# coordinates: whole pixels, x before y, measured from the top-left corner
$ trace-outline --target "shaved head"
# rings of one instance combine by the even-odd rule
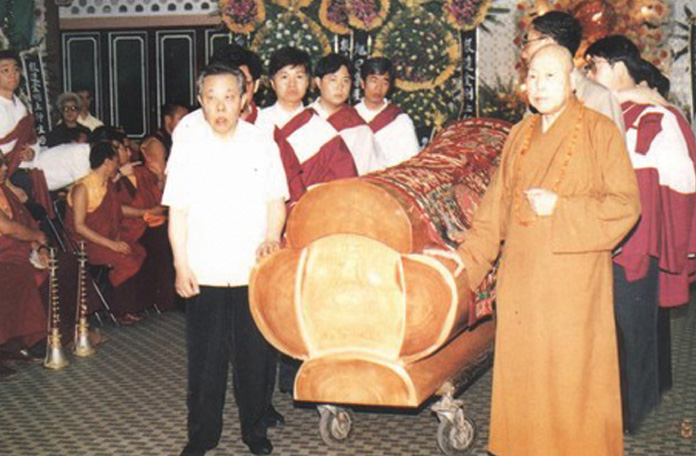
[[[548,44],[538,49],[532,56],[530,60],[530,68],[535,59],[547,59],[558,60],[563,66],[563,70],[570,73],[574,67],[573,58],[569,50],[562,46],[555,44]]]
[[[537,50],[531,58],[527,79],[527,89],[530,104],[536,108],[542,115],[557,116],[563,109],[573,93],[571,73],[574,67],[571,55],[567,48],[554,44],[550,44]]]

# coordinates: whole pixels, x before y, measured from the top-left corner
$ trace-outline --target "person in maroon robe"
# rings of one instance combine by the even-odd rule
[[[351,153],[337,130],[313,110],[304,108],[303,101],[308,89],[311,72],[311,58],[306,52],[290,47],[284,47],[273,53],[269,65],[269,73],[271,77],[271,85],[278,99],[274,105],[260,111],[257,124],[273,136],[279,148],[290,192],[290,198],[287,203],[289,211],[303,194],[313,185],[344,178],[355,177],[358,173]]]
[[[330,124],[341,136],[352,155],[359,174],[362,175],[386,167],[386,158],[380,155],[376,139],[372,130],[354,107],[347,104],[352,83],[351,65],[349,60],[344,56],[336,53],[331,53],[321,58],[316,64],[314,82],[320,93],[319,97],[310,105],[312,109]]]
[[[144,248],[136,242],[123,239],[119,230],[124,215],[113,180],[117,173],[119,161],[117,149],[109,141],[99,141],[92,146],[90,152],[90,166],[92,171],[72,188],[69,194],[66,215],[66,225],[77,241],[85,241],[85,249],[90,263],[94,265],[106,265],[110,267],[109,281],[114,288],[114,300],[112,310],[121,323],[128,324],[140,319],[136,314],[142,310],[145,303],[141,302],[138,295],[139,272],[146,255]]]
[[[39,285],[44,282],[46,275],[45,269],[38,269],[31,264],[29,259],[32,251],[36,251],[35,256],[41,267],[45,268],[47,264],[46,247],[47,240],[45,234],[39,230],[34,221],[16,195],[6,185],[9,170],[8,161],[0,151],[0,297],[0,350],[11,352],[28,349],[40,343],[46,336],[46,315],[38,289]],[[0,364],[0,375],[12,374],[12,369]]]
[[[120,238],[127,242],[138,243],[144,247],[147,254],[140,271],[139,299],[144,303],[155,304],[160,311],[172,310],[176,307],[175,300],[173,260],[166,225],[167,217],[165,208],[161,205],[162,191],[159,185],[159,179],[149,168],[130,161],[130,155],[124,144],[124,135],[110,129],[104,129],[102,137],[110,140],[118,152],[120,171],[117,175],[115,189],[124,215],[120,224]]]
[[[140,153],[145,165],[158,179],[158,185],[161,191],[164,187],[165,175],[165,169],[172,145],[172,134],[179,122],[189,111],[185,106],[174,103],[168,103],[161,107],[162,116],[161,127],[153,133],[143,139],[140,144]]]

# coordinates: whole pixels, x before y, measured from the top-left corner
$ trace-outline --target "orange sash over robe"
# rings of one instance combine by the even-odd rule
[[[112,240],[122,240],[119,231],[120,224],[123,217],[121,206],[112,182],[108,182],[105,188],[99,188],[97,175],[93,172],[80,181],[88,190],[88,205],[85,223],[90,229],[103,236]],[[95,243],[85,240],[85,249],[89,260],[91,264],[112,266],[108,276],[111,283],[115,288],[137,274],[145,257],[145,252],[142,246],[134,242],[128,242],[131,248],[132,253],[128,255],[121,254]],[[81,240],[75,229],[71,195],[69,195],[66,216],[66,224],[77,240]]]
[[[16,337],[21,337],[24,346],[29,347],[45,337],[46,331],[46,316],[38,288],[46,277],[46,272],[34,268],[29,261],[29,256],[32,249],[30,242],[18,240],[10,236],[0,233],[0,345]],[[20,224],[36,229],[36,224],[22,204],[13,193],[3,185],[0,185],[0,209],[7,217]]]
[[[497,456],[623,456],[623,441],[618,362],[613,308],[611,251],[635,224],[639,214],[639,192],[635,176],[620,132],[608,118],[586,108],[573,97],[559,117],[546,132],[542,134],[540,115],[530,115],[514,127],[505,144],[501,164],[475,216],[472,229],[459,250],[472,286],[478,285],[497,257],[501,245],[504,241],[497,283],[497,323],[489,451]],[[553,214],[548,217],[536,217],[522,192],[533,187],[547,188],[557,193],[558,199]],[[519,156],[525,142],[529,145],[526,155]]]

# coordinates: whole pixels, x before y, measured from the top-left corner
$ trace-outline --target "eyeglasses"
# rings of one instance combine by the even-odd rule
[[[78,108],[75,106],[64,106],[62,109],[63,112],[73,112],[78,111]]]
[[[525,46],[532,42],[533,42],[546,39],[550,37],[548,37],[543,35],[537,38],[531,39],[529,39],[527,34],[526,34],[522,37],[521,44],[523,46]]]

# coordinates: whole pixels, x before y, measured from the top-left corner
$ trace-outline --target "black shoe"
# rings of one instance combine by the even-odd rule
[[[279,427],[283,427],[285,424],[285,420],[282,414],[281,414],[271,405],[267,410],[262,418],[264,425],[268,428]]]
[[[268,438],[264,437],[258,437],[251,439],[243,439],[243,441],[248,447],[251,453],[255,455],[268,455],[272,453],[273,449],[272,444]]]
[[[182,451],[179,456],[205,456],[206,451],[204,450],[200,450],[192,449],[187,445]]]
[[[27,362],[33,364],[43,364],[45,357],[45,347],[44,350],[43,357],[38,351],[34,351],[25,349],[21,349],[19,352],[19,356],[21,357],[20,361]]]

